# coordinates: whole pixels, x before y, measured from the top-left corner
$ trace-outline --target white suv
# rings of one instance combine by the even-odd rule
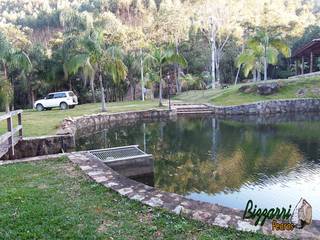
[[[39,111],[46,109],[50,110],[54,107],[60,107],[60,109],[64,110],[68,108],[74,108],[78,103],[78,99],[76,95],[71,91],[66,91],[62,92],[58,92],[50,93],[43,99],[37,100],[34,104],[34,108]]]

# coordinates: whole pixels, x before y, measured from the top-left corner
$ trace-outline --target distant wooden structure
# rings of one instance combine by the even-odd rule
[[[293,53],[292,58],[294,60],[295,66],[295,75],[303,75],[307,74],[310,75],[320,75],[320,70],[318,66],[316,65],[317,63],[317,59],[320,58],[320,37],[319,39],[315,39],[310,42],[302,47],[298,49]]]
[[[21,140],[23,135],[22,118],[22,110],[15,110],[17,111],[12,111],[3,115],[0,116],[0,121],[2,121],[6,120],[6,132],[0,136],[0,158],[9,152],[10,156],[14,156],[15,154],[14,148],[17,143]],[[14,126],[13,117],[17,116],[18,124],[15,128]]]

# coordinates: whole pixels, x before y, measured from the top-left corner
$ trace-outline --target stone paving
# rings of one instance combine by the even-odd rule
[[[272,231],[271,221],[267,221],[263,226],[255,226],[251,220],[247,220],[242,219],[243,211],[236,209],[225,207],[219,205],[202,202],[189,199],[174,193],[164,192],[154,188],[127,178],[118,174],[102,162],[92,157],[85,152],[68,154],[69,159],[74,163],[78,165],[82,171],[95,181],[117,192],[121,195],[143,203],[149,206],[163,208],[176,214],[180,214],[191,218],[197,220],[213,225],[227,228],[228,227],[243,231],[248,231],[261,232],[265,234],[272,234],[281,237],[291,239],[320,239],[320,221],[314,220],[311,225],[301,229],[295,229],[292,231]]]

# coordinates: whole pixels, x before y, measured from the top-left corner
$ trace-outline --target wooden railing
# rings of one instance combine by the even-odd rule
[[[7,132],[1,135],[0,138],[0,157],[4,156],[10,149],[10,155],[15,156],[14,147],[20,139],[22,139],[23,132],[22,121],[22,110],[15,110],[17,111],[12,111],[3,115],[0,116],[0,121],[4,121],[5,119],[7,122]],[[18,123],[17,127],[14,128],[13,117],[16,116],[17,114],[18,119]]]

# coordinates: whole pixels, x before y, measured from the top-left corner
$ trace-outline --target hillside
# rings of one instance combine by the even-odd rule
[[[251,93],[243,93],[239,91],[239,88],[245,85],[253,86],[257,84],[254,83],[248,84],[241,84],[234,86],[230,86],[229,88],[221,90],[222,89],[198,91],[193,91],[185,92],[175,97],[175,101],[176,100],[193,103],[210,103],[216,105],[236,105],[266,100],[282,99],[307,98],[320,98],[320,77],[313,77],[311,78],[303,78],[291,80],[278,80],[268,81],[268,83],[273,82],[278,82],[282,86],[278,92],[274,94],[266,96],[262,96],[255,92]],[[263,82],[259,82],[258,84],[263,84]],[[300,91],[300,94],[297,92]]]

